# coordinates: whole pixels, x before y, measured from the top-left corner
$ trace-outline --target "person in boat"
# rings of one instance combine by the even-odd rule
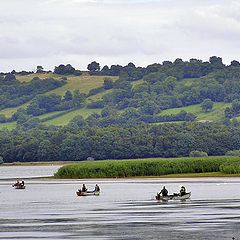
[[[99,192],[100,190],[100,188],[96,183],[95,187],[94,192]]]
[[[23,179],[22,182],[20,184],[21,187],[24,187],[25,185],[25,183]]]
[[[180,190],[180,194],[178,195],[182,196],[186,194],[186,189],[183,185]]]
[[[81,190],[83,192],[87,192],[87,189],[84,183]]]
[[[11,185],[14,187],[16,186],[16,187],[20,186],[20,182],[19,179],[17,179],[15,184]]]
[[[168,196],[168,191],[165,187],[165,185],[160,192],[159,195],[163,194],[162,195],[163,197]]]

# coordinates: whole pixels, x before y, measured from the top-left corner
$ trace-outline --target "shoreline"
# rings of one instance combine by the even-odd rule
[[[235,178],[239,178],[240,176],[240,174],[226,174],[219,172],[211,172],[207,173],[191,173],[177,174],[173,174],[158,176],[138,176],[126,177],[122,177],[102,178],[59,178],[52,176],[53,177],[48,177],[48,179],[59,180],[89,180],[87,181],[94,180],[132,180],[136,179],[149,180],[154,179],[158,180],[163,179],[188,179],[193,178],[197,179],[210,178]]]
[[[40,163],[36,162],[30,163],[29,162],[23,163],[19,163],[15,162],[13,163],[4,163],[0,165],[0,167],[3,166],[1,167],[8,166],[63,166],[67,164],[71,164],[73,162],[55,162],[57,163],[51,162],[52,163],[48,162],[50,163],[46,162],[41,162],[43,163],[39,162]]]

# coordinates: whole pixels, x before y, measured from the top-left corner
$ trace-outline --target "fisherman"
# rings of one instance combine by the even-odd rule
[[[17,186],[21,186],[20,185],[19,179],[17,179],[15,184],[11,185],[14,187]]]
[[[84,185],[86,184],[83,184],[82,189],[81,191],[84,192],[88,191],[87,190],[86,186]]]
[[[186,189],[183,185],[180,190],[180,196],[184,196],[186,193]]]
[[[98,192],[100,191],[100,188],[96,183],[95,188],[95,190],[93,191]]]
[[[161,195],[161,193],[163,197],[168,196],[168,191],[165,187],[165,185],[162,190],[161,190],[159,194]]]
[[[23,179],[22,182],[20,184],[21,187],[24,187],[25,183]]]

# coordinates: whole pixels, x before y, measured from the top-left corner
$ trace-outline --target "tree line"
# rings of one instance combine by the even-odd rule
[[[112,125],[107,127],[89,126],[72,122],[64,127],[59,127],[53,126],[47,127],[42,125],[29,129],[21,127],[12,131],[0,131],[0,154],[3,158],[5,162],[13,162],[17,161],[26,162],[30,161],[81,160],[85,160],[89,157],[96,159],[117,159],[138,158],[161,157],[184,157],[189,155],[193,151],[199,151],[206,152],[209,156],[222,155],[229,151],[240,149],[240,127],[232,125],[228,126],[212,123],[192,123],[156,125],[140,124],[133,126],[116,126]]]

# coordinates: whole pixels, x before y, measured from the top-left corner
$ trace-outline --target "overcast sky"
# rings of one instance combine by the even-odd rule
[[[221,56],[224,62],[228,63],[233,59],[240,60],[240,1],[234,0],[129,0],[0,0],[0,71],[23,70],[35,70],[37,65],[41,65],[47,70],[52,70],[56,65],[69,63],[79,69],[85,69],[88,63],[95,60],[99,62],[101,66],[115,64],[125,64],[132,62],[139,66],[145,66],[152,63],[179,58],[186,60],[193,58],[208,60],[211,55]]]

